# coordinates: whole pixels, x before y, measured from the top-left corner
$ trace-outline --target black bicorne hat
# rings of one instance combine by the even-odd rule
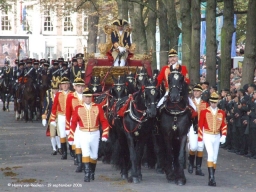
[[[114,21],[113,20],[112,25],[120,26],[123,26],[128,24],[128,21],[124,19],[119,19]]]

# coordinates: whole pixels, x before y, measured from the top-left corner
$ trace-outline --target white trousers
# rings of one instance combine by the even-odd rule
[[[80,131],[79,134],[79,138],[81,146],[82,153],[82,157],[89,157],[94,160],[97,160],[98,156],[99,141],[100,137],[100,132],[98,129],[97,131],[91,132],[86,132]]]
[[[66,126],[65,122],[66,118],[64,115],[58,114],[58,118],[57,125],[59,130],[60,136],[59,134],[60,138],[66,138],[65,126]]]
[[[79,137],[80,139],[79,135],[81,131],[80,132],[79,126],[78,124],[74,134],[74,143],[73,143],[76,147],[77,148],[81,148],[81,145],[80,141]]]
[[[119,65],[118,61],[119,62],[118,58],[116,61],[115,59],[114,66],[126,66],[125,65],[125,60],[123,59],[120,60],[120,65]]]
[[[194,152],[199,151],[203,151],[204,149],[204,147],[199,147],[198,144],[198,134],[195,134],[194,131],[193,125],[191,125],[188,135],[189,139],[189,150]]]
[[[203,133],[203,140],[205,144],[206,152],[207,150],[208,157],[207,161],[209,162],[213,162],[215,165],[217,162],[217,158],[219,149],[220,141],[220,134],[214,135],[209,134],[205,133]]]
[[[166,98],[166,95],[164,95],[160,100],[157,105],[157,109],[158,108],[162,105]],[[188,97],[189,103],[190,106],[193,107],[194,110],[196,111],[197,110],[195,105],[190,97]]]

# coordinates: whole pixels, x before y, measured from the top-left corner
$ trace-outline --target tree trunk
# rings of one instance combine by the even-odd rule
[[[128,21],[128,2],[123,0],[115,0],[117,1],[118,9],[118,18],[120,19],[124,19]]]
[[[147,47],[147,43],[145,29],[145,25],[144,23],[142,14],[143,6],[137,3],[132,3],[133,5],[133,11],[132,11],[130,16],[131,18],[133,31],[132,32],[132,42],[136,44],[136,48],[135,53],[138,54],[143,54],[147,52],[148,51]]]
[[[200,8],[201,10],[200,4],[200,0],[192,0],[191,3],[191,14],[192,24],[191,43],[191,60],[189,74],[191,82],[191,84],[195,84],[200,82],[200,38],[201,17],[201,13]]]
[[[148,49],[152,49],[153,50],[152,55],[152,61],[151,65],[152,69],[157,69],[156,56],[156,51],[155,53],[156,47],[156,13],[154,11],[150,10],[149,9],[148,16],[148,20],[146,28],[146,33]],[[156,0],[148,0],[148,5],[151,7],[156,7]]]
[[[216,41],[216,0],[209,0],[207,1],[206,14],[206,60],[207,72],[206,79],[209,83],[211,85],[216,85],[216,54],[217,50]]]
[[[169,44],[168,40],[169,40],[168,32],[167,17],[167,10],[165,5],[163,2],[163,0],[159,0],[159,21],[160,39],[160,55],[159,53],[160,59],[160,68],[165,65],[166,65],[168,60]]]
[[[89,14],[88,21],[88,25],[89,31],[88,35],[87,50],[88,53],[95,53],[96,51],[97,42],[98,28],[99,20],[99,16],[94,6],[92,4],[91,7],[91,13]]]
[[[191,8],[191,0],[183,0],[181,1],[180,2],[181,17],[182,27],[182,62],[184,66],[185,64],[190,72],[190,63],[191,45],[191,16],[190,12]]]
[[[244,58],[242,70],[242,85],[244,85],[248,83],[252,83],[254,78],[255,63],[256,55],[256,27],[255,23],[256,13],[256,1],[254,0],[249,0],[248,7],[247,21],[246,30],[246,39],[245,43],[246,43],[245,49],[245,53]]]
[[[231,63],[231,50],[232,40],[232,36],[235,30],[234,25],[234,0],[225,0],[224,3],[224,7],[223,18],[224,16],[223,26],[221,32],[221,59],[220,73],[220,77],[217,78],[220,80],[220,85],[219,90],[226,88],[230,89],[230,83]]]
[[[177,22],[176,11],[175,7],[176,5],[174,0],[165,0],[165,4],[167,8],[168,12],[167,13],[168,21],[168,25],[169,43],[169,49],[177,47],[178,43],[178,39],[181,31],[179,27],[178,26]]]

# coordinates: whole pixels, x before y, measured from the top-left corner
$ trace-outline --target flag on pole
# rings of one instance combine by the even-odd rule
[[[18,60],[20,60],[20,54],[22,49],[20,43],[19,41],[17,53]]]

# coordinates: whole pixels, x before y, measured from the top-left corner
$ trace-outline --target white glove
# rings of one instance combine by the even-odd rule
[[[69,135],[70,131],[71,130],[65,130],[67,137]]]
[[[126,51],[126,48],[124,47],[119,46],[118,49],[120,52],[121,53]]]
[[[74,141],[68,141],[69,145],[73,145]]]
[[[224,135],[222,135],[220,139],[220,143],[223,144],[226,142],[226,136]]]
[[[103,136],[101,140],[104,142],[108,141],[106,140],[108,139],[104,137]]]
[[[165,95],[163,96],[167,96],[169,92],[170,91],[166,91]]]
[[[53,121],[49,124],[55,127],[57,126],[55,121]]]
[[[46,126],[46,122],[47,124],[46,119],[43,119],[42,121],[42,125],[45,126]]]
[[[203,148],[204,146],[204,145],[203,141],[199,141],[201,142],[198,142],[198,148]]]

